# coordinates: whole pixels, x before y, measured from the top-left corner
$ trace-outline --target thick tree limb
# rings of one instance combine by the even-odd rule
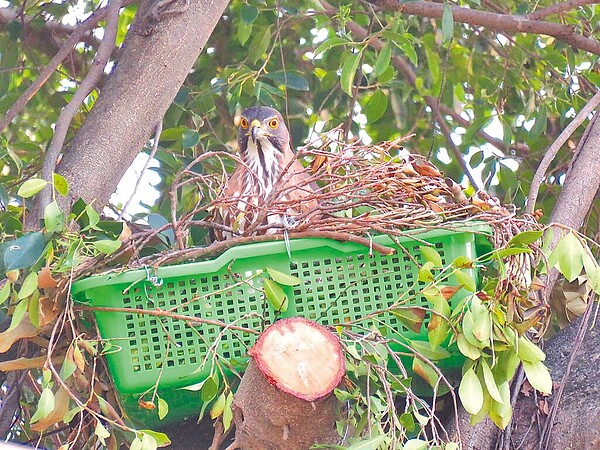
[[[81,128],[75,135],[57,170],[67,178],[71,189],[62,206],[65,210],[80,197],[99,208],[106,204],[115,187],[165,113],[190,71],[199,54],[211,34],[228,2],[227,0],[192,0],[189,8],[184,12],[159,20],[157,32],[147,37],[129,31],[124,43],[124,49],[117,66],[107,81],[102,92]],[[132,26],[133,29],[141,29],[146,25],[144,16],[152,2],[147,1],[142,4]]]
[[[542,34],[551,36],[573,47],[595,54],[600,56],[600,41],[579,35],[575,31],[574,27],[557,23],[531,19],[526,16],[501,14],[450,5],[454,21],[468,24],[472,26],[478,26],[502,33],[523,33]],[[396,0],[372,0],[372,3],[385,10],[397,11],[403,14],[415,15],[423,17],[442,19],[444,4],[427,1],[418,1],[401,3]]]
[[[111,0],[108,6],[106,17],[106,24],[104,36],[89,71],[70,101],[61,112],[56,122],[54,134],[44,159],[41,172],[42,179],[51,182],[57,159],[62,149],[71,122],[84,100],[93,90],[102,76],[113,50],[118,29],[119,12],[122,2],[121,0]],[[39,199],[41,209],[51,202],[52,194],[51,187],[47,185]]]

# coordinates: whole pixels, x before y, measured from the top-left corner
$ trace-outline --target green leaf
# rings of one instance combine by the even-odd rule
[[[241,6],[240,12],[240,16],[243,22],[247,25],[251,24],[257,19],[259,12],[257,8],[251,5],[245,5]]]
[[[478,341],[486,343],[487,346],[490,340],[492,323],[491,315],[488,309],[477,296],[473,296],[471,300],[471,306],[470,310],[473,320],[473,328],[472,330],[473,334]]]
[[[122,246],[122,242],[118,240],[100,240],[91,242],[95,249],[104,254],[109,255],[113,253],[118,250]]]
[[[163,433],[154,431],[152,430],[145,429],[143,430],[138,430],[142,433],[146,435],[153,437],[159,447],[165,447],[171,444],[171,442],[167,435]]]
[[[268,79],[274,82],[278,86],[284,86],[288,89],[300,91],[309,91],[309,84],[307,80],[300,71],[295,71],[289,70],[287,71],[277,71],[266,74],[263,77]]]
[[[545,360],[546,356],[543,350],[533,343],[525,336],[520,336],[518,342],[517,354],[521,360],[525,362],[536,363],[541,362]]]
[[[296,286],[301,284],[301,280],[293,275],[290,275],[272,268],[267,267],[266,270],[273,280],[282,285],[289,286]]]
[[[473,266],[473,262],[469,257],[465,256],[459,256],[454,259],[452,266],[455,268],[472,268]]]
[[[498,389],[497,385],[490,367],[485,359],[481,359],[480,363],[482,370],[484,383],[486,388],[492,399],[499,403],[503,403],[503,400]]]
[[[65,381],[69,378],[76,372],[77,366],[71,354],[67,353],[61,367],[59,375],[62,380]],[[102,403],[107,401],[98,396],[99,403],[102,409]]]
[[[201,390],[201,398],[202,402],[207,403],[214,399],[218,391],[218,384],[213,377],[209,377],[203,384]]]
[[[347,448],[347,450],[377,450],[386,439],[386,435],[378,435],[356,443]]]
[[[484,153],[481,149],[472,155],[469,161],[470,167],[474,168],[478,167],[482,162],[483,161]]]
[[[424,441],[420,439],[410,439],[403,445],[402,450],[426,450],[429,448],[428,443],[427,441]]]
[[[529,231],[525,231],[518,234],[508,241],[510,242],[506,245],[510,247],[519,246],[533,244],[541,238],[543,234],[543,231],[537,230],[533,230]]]
[[[357,71],[361,56],[361,53],[351,53],[347,58],[342,66],[341,73],[341,87],[344,92],[350,96],[354,95],[353,94],[353,89],[354,79]]]
[[[374,77],[378,77],[386,71],[390,64],[391,58],[391,48],[389,44],[385,44],[379,53],[375,62],[373,73]]]
[[[39,303],[40,295],[39,291],[34,291],[29,300],[28,310],[29,312],[29,320],[35,327],[39,328],[40,326],[39,307]]]
[[[225,392],[222,392],[217,399],[213,404],[210,410],[210,416],[213,420],[222,415],[225,408],[226,401],[226,397]]]
[[[141,445],[142,450],[155,450],[158,448],[158,444],[154,437],[149,434],[144,433],[143,432],[141,441],[142,447]]]
[[[261,59],[263,55],[268,49],[271,41],[272,33],[271,27],[269,26],[261,33],[257,33],[252,40],[249,46],[248,51],[248,58],[254,65]]]
[[[230,427],[232,422],[233,416],[232,405],[233,399],[234,397],[232,392],[229,392],[229,393],[226,400],[225,407],[223,413],[223,421],[224,431],[228,431]]]
[[[423,255],[426,261],[433,263],[434,267],[439,268],[443,266],[442,258],[435,248],[427,246],[419,246],[420,251]]]
[[[434,299],[433,311],[438,314],[433,314],[428,325],[428,336],[430,345],[433,350],[437,349],[447,338],[450,327],[448,320],[451,312],[448,302],[441,294]]]
[[[288,307],[287,297],[282,287],[276,281],[269,279],[264,279],[264,287],[266,298],[269,303],[276,311],[285,312]]]
[[[455,274],[456,279],[459,284],[466,290],[470,292],[476,292],[476,284],[472,277],[465,271],[459,269]]]
[[[17,195],[24,198],[29,198],[33,196],[45,188],[48,184],[48,182],[42,179],[37,178],[33,178],[24,182],[17,191]]]
[[[251,35],[252,34],[253,26],[252,24],[247,24],[243,22],[241,23],[240,23],[238,27],[237,38],[240,45],[244,46]]]
[[[448,41],[453,38],[454,26],[454,22],[453,17],[452,10],[450,6],[447,2],[444,2],[443,8],[442,23],[442,33],[444,41]]]
[[[477,360],[481,356],[481,352],[477,346],[471,344],[466,338],[464,334],[459,334],[457,337],[457,344],[459,349],[462,354],[473,360]]]
[[[433,262],[428,261],[419,269],[418,276],[418,281],[426,283],[430,283],[434,281],[435,278],[432,273],[431,270],[434,266]]]
[[[47,205],[44,210],[44,220],[45,228],[48,233],[52,233],[56,231],[61,231],[64,219],[64,215],[60,209],[56,201],[53,201]]]
[[[159,420],[163,420],[167,415],[169,411],[169,406],[167,402],[162,398],[158,396],[158,414]]]
[[[12,284],[7,281],[6,281],[0,290],[0,305],[1,305],[9,298],[11,290],[11,285]]]
[[[512,414],[512,409],[510,399],[510,390],[508,380],[498,385],[499,392],[503,402],[492,401],[489,410],[489,415],[492,421],[501,429],[505,429],[510,422]]]
[[[184,149],[193,147],[198,144],[200,140],[200,136],[198,132],[190,128],[186,128],[182,134],[182,146]]]
[[[18,303],[13,312],[10,325],[7,331],[9,331],[17,327],[21,322],[25,316],[29,303],[28,299],[23,299]]]
[[[551,394],[552,390],[552,382],[550,374],[546,366],[541,362],[531,363],[533,362],[523,361],[523,366],[527,379],[533,388],[545,394]]]
[[[399,420],[401,424],[407,431],[411,432],[415,430],[415,421],[413,415],[409,413],[402,413],[404,414],[400,415]]]
[[[136,436],[133,441],[132,441],[130,446],[130,450],[142,450],[142,443],[140,439]]]
[[[387,109],[388,105],[388,100],[386,94],[382,90],[378,89],[372,93],[369,97],[367,102],[363,109],[363,111],[366,116],[369,123],[374,123],[382,117],[385,113]]]
[[[37,289],[38,285],[38,274],[35,272],[30,272],[24,280],[22,285],[18,293],[18,299],[20,300],[28,297]]]
[[[54,188],[60,195],[65,196],[68,194],[69,190],[69,186],[67,181],[62,175],[55,173],[53,173],[53,184]]]
[[[45,387],[42,392],[39,399],[37,408],[34,414],[30,419],[30,423],[34,423],[41,419],[45,418],[54,410],[55,404],[55,397],[52,391],[49,387]]]
[[[480,341],[475,335],[474,331],[475,327],[475,323],[474,316],[471,310],[469,310],[463,315],[462,327],[465,338],[470,344],[476,347],[481,348],[487,347],[489,345],[489,341],[485,342]]]
[[[506,248],[495,250],[490,256],[490,257],[499,259],[503,259],[509,256],[512,256],[522,254],[532,253],[532,249],[525,247],[512,247],[510,248]]]
[[[4,266],[5,271],[17,269],[28,268],[35,264],[42,254],[46,244],[44,236],[42,232],[35,232],[26,234],[15,240],[1,244],[1,250],[4,254]]]
[[[481,384],[473,368],[471,366],[464,374],[459,387],[459,396],[465,410],[471,414],[477,414],[482,407],[484,402],[483,391]]]
[[[314,52],[314,57],[316,57],[330,49],[337,46],[349,44],[349,41],[337,36],[335,36],[327,39],[316,48]]]
[[[100,216],[92,206],[88,204],[87,203],[84,210],[88,220],[88,225],[83,229],[86,230],[91,229],[95,229],[98,227],[96,227],[100,219]]]
[[[451,353],[447,350],[443,348],[439,347],[434,349],[428,341],[412,340],[410,342],[410,347],[414,349],[418,353],[424,357],[431,360],[439,360],[447,358],[451,356]]]
[[[464,135],[462,140],[463,144],[467,144],[473,141],[475,136],[482,128],[486,126],[492,121],[492,117],[486,116],[482,116],[473,120]],[[470,166],[474,168],[480,165],[483,160],[484,155],[482,151],[480,156],[476,153],[474,154],[470,162]]]
[[[558,269],[569,282],[573,281],[580,275],[583,268],[583,258],[585,251],[580,241],[573,232],[570,232],[561,238],[553,251],[548,258],[548,264],[552,267],[557,267]]]
[[[532,127],[528,133],[528,137],[531,139],[534,139],[540,136],[545,130],[547,125],[547,121],[548,111],[546,105],[542,104],[537,110],[535,121]]]

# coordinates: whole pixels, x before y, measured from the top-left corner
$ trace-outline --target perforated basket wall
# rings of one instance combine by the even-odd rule
[[[236,329],[223,330],[222,323],[259,331],[274,320],[275,314],[265,301],[261,289],[262,277],[255,275],[267,266],[294,275],[302,281],[299,286],[285,288],[291,304],[283,317],[303,316],[327,326],[357,319],[394,304],[397,300],[417,293],[424,285],[418,281],[418,265],[424,262],[418,247],[426,242],[435,246],[445,265],[462,255],[474,258],[477,254],[476,233],[486,229],[481,227],[468,231],[437,230],[399,239],[400,247],[387,236],[376,236],[373,241],[399,249],[395,255],[387,256],[375,252],[369,257],[369,249],[359,244],[345,243],[324,239],[290,240],[291,262],[284,241],[253,244],[230,249],[214,260],[159,268],[156,274],[161,284],[150,282],[144,269],[84,279],[74,284],[72,292],[76,301],[98,307],[128,308],[128,312],[95,311],[95,315],[102,338],[114,346],[107,356],[108,365],[129,416],[148,422],[149,413],[136,408],[139,394],[151,388],[159,380],[159,395],[181,404],[171,405],[168,419],[174,420],[200,411],[199,400],[189,401],[190,393],[179,388],[201,382],[208,376],[215,353],[234,364],[245,362],[247,350],[256,339],[256,335]],[[160,314],[165,311],[220,322],[214,324],[204,323],[191,326],[176,318],[135,313],[135,310],[152,310]],[[399,335],[412,339],[418,336],[403,326],[392,314],[384,314],[377,317]],[[460,366],[462,359],[452,358],[444,364]],[[467,293],[462,291],[452,298],[453,303],[461,300]],[[417,303],[427,307],[426,299],[417,297]],[[427,340],[427,329],[423,327],[422,339]]]

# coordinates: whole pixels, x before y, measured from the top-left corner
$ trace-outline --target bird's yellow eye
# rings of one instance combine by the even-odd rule
[[[278,119],[276,118],[274,118],[269,121],[269,127],[272,129],[276,129],[278,127],[279,123]]]
[[[246,118],[242,117],[240,123],[240,124],[243,129],[247,129],[249,125],[248,120]]]

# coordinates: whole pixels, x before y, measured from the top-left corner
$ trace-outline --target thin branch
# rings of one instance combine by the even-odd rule
[[[126,202],[118,216],[118,220],[121,220],[137,191],[141,183],[142,178],[148,167],[150,163],[156,154],[158,149],[160,137],[163,127],[163,122],[162,120],[157,124],[154,136],[154,140],[152,148],[150,153],[137,179],[134,187],[132,191],[130,196]]]
[[[539,20],[543,19],[548,16],[560,14],[577,8],[582,6],[596,4],[600,3],[598,0],[568,0],[563,2],[552,5],[538,10],[532,13],[524,15],[526,18],[534,20]]]
[[[70,101],[61,112],[55,124],[55,131],[44,159],[41,172],[42,178],[50,182],[58,157],[63,147],[71,121],[85,99],[97,85],[111,56],[118,30],[118,21],[122,0],[111,0],[107,8],[105,33],[89,71]],[[39,198],[42,208],[50,202],[52,192],[48,186]]]
[[[521,33],[542,34],[552,36],[559,40],[579,49],[595,54],[600,56],[600,41],[576,34],[574,27],[557,23],[530,19],[526,16],[501,14],[450,5],[454,21],[468,24],[472,26],[478,26],[502,33]],[[422,17],[441,19],[443,14],[444,4],[427,1],[419,1],[400,3],[396,0],[373,0],[374,4],[385,10],[397,11],[403,14],[416,15]]]
[[[438,116],[437,120],[439,127],[456,159],[471,184],[476,191],[480,190],[479,186],[471,172],[471,170],[464,158],[464,156],[460,150],[453,141],[451,136],[451,132],[442,115],[438,111]]]
[[[32,83],[21,96],[6,113],[0,121],[0,134],[6,128],[46,82],[64,60],[72,51],[75,45],[79,43],[86,34],[97,26],[98,22],[102,20],[106,17],[108,11],[107,6],[96,11],[80,24],[65,42],[61,48],[43,70],[33,84]]]
[[[531,214],[534,212],[540,186],[550,165],[563,145],[571,136],[576,130],[600,104],[600,91],[598,91],[561,133],[547,151],[545,155],[537,169],[532,181],[526,207],[526,213]]]
[[[107,312],[114,312],[141,315],[148,315],[158,317],[166,317],[177,320],[199,324],[206,324],[243,332],[251,334],[260,334],[260,332],[251,328],[229,324],[218,320],[208,319],[192,316],[188,316],[174,313],[169,311],[159,310],[134,309],[130,308],[112,307],[99,307],[79,305],[74,306],[74,310],[96,311]]]
[[[205,257],[221,253],[229,248],[250,243],[273,241],[277,241],[286,239],[285,234],[274,234],[270,235],[248,236],[232,238],[225,241],[215,242],[207,247],[202,247],[190,248],[174,252],[170,252],[162,256],[153,255],[143,258],[139,262],[140,267],[149,263],[155,267],[167,264]],[[395,249],[376,243],[369,239],[348,233],[343,232],[325,231],[307,231],[305,232],[290,232],[288,235],[289,239],[304,238],[327,238],[343,242],[354,242],[372,248],[373,250],[385,255],[389,255],[395,253]]]

